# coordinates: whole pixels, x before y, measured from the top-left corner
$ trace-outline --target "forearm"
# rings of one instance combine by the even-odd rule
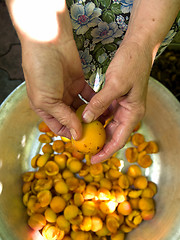
[[[53,0],[55,1],[47,0],[6,0],[7,5],[11,19],[19,37],[21,42],[24,42],[25,40],[43,43],[58,43],[59,41],[63,42],[67,42],[68,40],[73,38],[72,29],[69,13],[67,9],[65,0]]]
[[[129,24],[124,40],[129,40],[135,42],[140,45],[144,46],[152,52],[153,60],[159,47],[161,43],[167,34],[171,27],[180,9],[180,1],[178,0],[135,0],[133,6]]]

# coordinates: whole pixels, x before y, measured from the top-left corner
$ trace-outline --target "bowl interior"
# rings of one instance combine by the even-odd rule
[[[158,192],[155,198],[156,202],[156,215],[154,219],[150,221],[144,222],[139,227],[128,234],[126,240],[146,240],[148,239],[155,240],[159,239],[164,240],[176,240],[180,239],[180,187],[180,179],[179,175],[180,163],[179,159],[180,153],[180,104],[169,91],[154,79],[150,79],[147,100],[147,111],[140,131],[144,134],[147,141],[152,140],[157,141],[160,150],[158,154],[152,155],[153,165],[144,171],[144,174],[158,185]],[[38,240],[43,239],[39,233],[31,231],[27,225],[27,217],[25,208],[22,203],[22,182],[21,177],[22,173],[31,169],[30,161],[33,156],[40,151],[41,146],[38,141],[39,132],[37,127],[41,119],[31,110],[26,93],[25,85],[24,83],[11,94],[1,106],[0,111],[0,205],[0,240]],[[124,151],[127,146],[124,149],[119,151],[118,155],[120,159],[125,159]],[[123,171],[129,166],[125,160]]]

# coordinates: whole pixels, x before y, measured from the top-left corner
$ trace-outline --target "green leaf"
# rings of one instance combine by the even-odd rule
[[[66,3],[68,8],[72,6],[71,5],[75,2],[72,0],[66,0]]]
[[[112,52],[116,50],[117,49],[117,45],[113,43],[109,44],[105,44],[104,46],[106,49],[107,50]]]
[[[101,49],[98,49],[95,55],[96,62],[97,60],[98,62],[98,57],[105,53],[105,49],[103,48],[99,48]]]
[[[113,13],[118,15],[122,13],[121,9],[121,5],[116,3],[115,3],[111,5],[111,9]]]
[[[98,7],[100,6],[100,2],[99,4],[98,0],[94,0],[94,2],[97,8]]]
[[[84,39],[85,41],[84,35],[77,35],[79,36],[75,35],[74,36],[74,37],[78,50],[81,50],[84,46]]]
[[[108,23],[110,23],[114,21],[115,20],[115,16],[113,12],[110,10],[105,10],[102,15],[102,20]]]
[[[111,2],[111,0],[99,0],[99,1],[104,8],[108,8],[110,6]]]
[[[93,37],[91,35],[92,28],[90,28],[85,34],[85,38],[91,40]]]
[[[98,43],[98,45],[97,43],[93,51],[93,55],[104,45],[102,43]]]
[[[107,59],[107,61],[102,67],[102,73],[104,74],[107,70],[110,63],[110,59]]]

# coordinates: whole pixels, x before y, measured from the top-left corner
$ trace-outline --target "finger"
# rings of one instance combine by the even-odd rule
[[[88,103],[95,94],[96,94],[94,90],[87,84],[89,83],[86,83],[85,87],[83,89],[80,94]]]
[[[101,114],[103,114],[113,101],[113,100],[117,98],[116,92],[114,91],[112,86],[107,84],[104,87],[101,91],[94,95],[85,109],[83,113],[83,118],[84,122],[88,123],[93,121],[97,119]]]
[[[102,150],[97,154],[92,157],[91,160],[92,163],[97,163],[105,160],[111,156],[120,149],[123,148],[137,123],[139,122],[144,114],[143,112],[142,114],[142,110],[140,110],[136,112],[132,112],[128,110],[121,108],[119,108],[115,116],[115,119],[119,119],[117,120],[111,121],[107,126],[106,130],[107,136],[110,140],[110,141],[106,143]]]
[[[66,137],[70,139],[71,139],[71,134],[68,128],[64,126],[60,123],[55,118],[50,115],[46,113],[39,113],[37,114],[41,117],[51,130],[52,131],[56,134],[62,136]]]
[[[77,140],[82,136],[82,126],[79,119],[78,118],[75,113],[72,109],[61,101],[59,101],[55,104],[52,105],[54,106],[46,106],[45,112],[52,116],[54,118],[52,121],[52,118],[46,118],[46,122],[47,120],[49,124],[49,127],[55,130],[56,132],[56,134],[60,135],[60,136],[65,133],[67,134],[68,133],[67,129],[69,130],[73,138]]]

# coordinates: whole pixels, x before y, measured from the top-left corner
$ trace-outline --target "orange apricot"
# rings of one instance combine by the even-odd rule
[[[54,151],[58,153],[62,153],[64,150],[64,142],[61,140],[55,140],[53,143],[52,147]]]
[[[48,143],[46,143],[42,148],[42,152],[45,153],[49,153],[49,154],[53,153],[52,145],[51,145]]]
[[[63,211],[66,205],[66,203],[64,199],[60,196],[54,196],[51,201],[50,204],[51,209],[56,213],[59,213]]]
[[[118,182],[119,186],[123,189],[128,189],[129,187],[129,180],[126,174],[124,174],[120,176]]]
[[[148,144],[145,149],[146,153],[150,153],[149,154],[153,153],[157,153],[159,151],[157,143],[153,141],[149,141]]]
[[[128,169],[127,174],[132,177],[135,178],[142,175],[142,173],[140,167],[136,165],[131,165]]]
[[[44,121],[43,121],[39,124],[38,128],[40,132],[49,132],[50,130],[50,129]]]
[[[118,213],[123,215],[126,216],[130,214],[132,212],[132,208],[130,202],[126,201],[123,202],[119,204],[117,209]]]
[[[105,130],[103,126],[100,121],[99,123],[97,120],[90,123],[82,123],[83,130],[83,134],[81,139],[80,140],[76,140],[72,139],[72,143],[75,148],[79,151],[85,154],[89,153],[94,155],[95,154],[99,152],[103,147],[106,139],[106,135]]]
[[[145,140],[143,135],[139,133],[136,133],[132,135],[132,139],[131,140],[134,146],[137,146],[144,142]]]
[[[46,225],[46,221],[45,217],[41,214],[35,213],[37,214],[32,214],[29,219],[28,221],[28,225],[34,230],[40,230]]]
[[[134,187],[138,189],[145,189],[147,187],[148,183],[148,181],[146,177],[144,176],[137,176],[139,177],[135,178],[134,183]]]
[[[51,143],[52,141],[51,137],[50,137],[46,134],[41,134],[39,137],[39,142],[44,143]]]
[[[154,209],[155,206],[154,201],[152,198],[144,198],[144,197],[140,199],[138,205],[139,203],[139,208],[141,211],[146,210],[150,210]]]
[[[141,151],[143,152],[139,153],[137,163],[138,161],[138,163],[141,167],[146,168],[150,167],[152,164],[152,160],[149,154],[148,156],[146,153],[146,151]]]
[[[142,219],[145,220],[150,220],[154,217],[155,213],[155,210],[153,209],[151,210],[143,210],[141,213]]]
[[[127,148],[125,152],[126,160],[127,158],[128,162],[132,163],[136,162],[138,157],[138,153],[137,148],[133,147],[129,147],[131,148]]]

